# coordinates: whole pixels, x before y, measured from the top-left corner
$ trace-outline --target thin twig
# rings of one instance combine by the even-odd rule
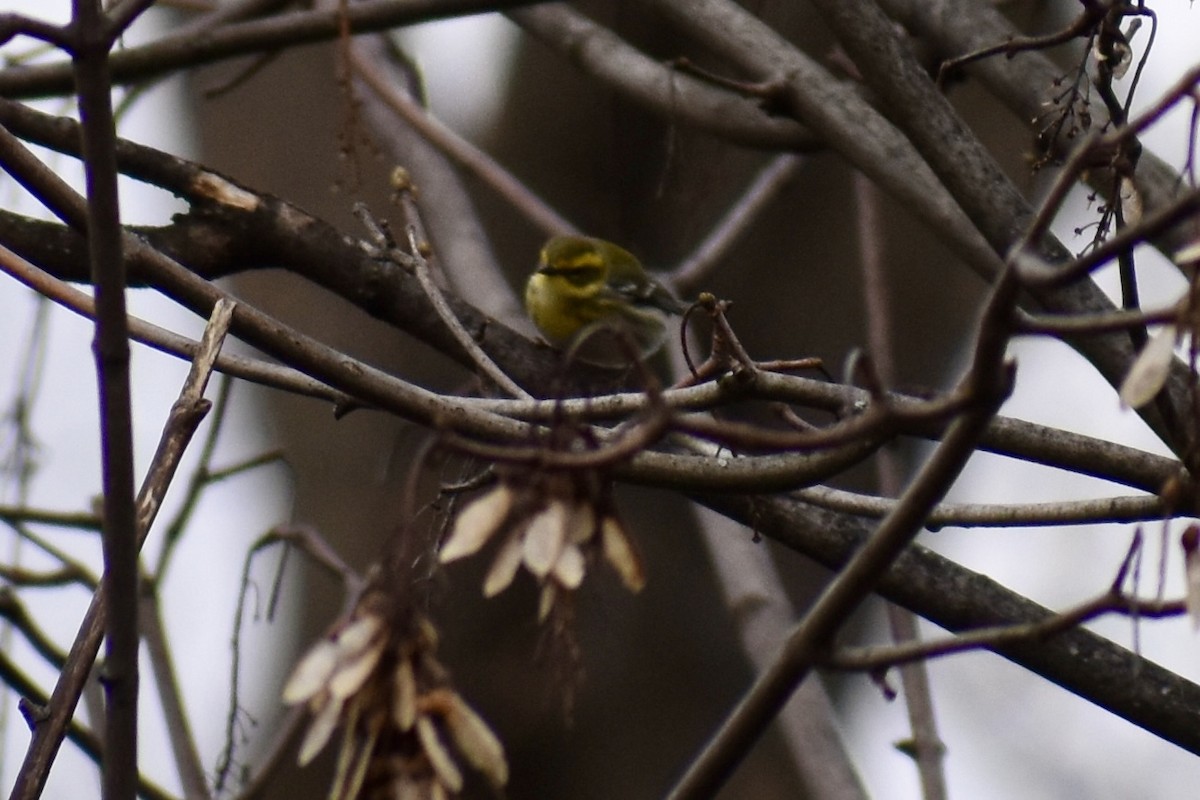
[[[161,607],[156,582],[148,578],[146,590],[142,593],[141,604],[140,627],[146,643],[147,654],[165,718],[167,733],[184,796],[188,800],[206,800],[212,796],[207,783],[206,774],[187,713],[168,639],[161,615]]]
[[[449,287],[462,299],[485,314],[514,326],[525,326],[528,321],[512,287],[499,265],[487,229],[481,222],[475,197],[461,167],[435,143],[436,135],[458,136],[439,124],[426,107],[420,91],[421,79],[418,66],[400,49],[396,37],[380,34],[354,37],[339,53],[351,74],[346,101],[355,103],[362,123],[370,127],[371,137],[394,165],[402,165],[419,189],[427,235],[439,258],[438,265]],[[528,190],[512,177],[496,171],[479,177],[486,181],[491,177],[512,181],[508,188],[519,194]],[[426,133],[407,120],[406,108],[440,130]],[[531,198],[524,196],[508,200],[515,204]],[[473,151],[481,158],[487,158],[483,151]],[[474,147],[464,140],[458,139],[465,146]],[[354,128],[347,123],[347,135]]]
[[[101,529],[101,519],[93,512],[66,512],[48,509],[41,509],[24,506],[16,506],[0,504],[0,521],[10,524],[23,523],[35,523],[85,531],[93,534]]]
[[[237,800],[260,800],[272,786],[277,773],[285,763],[285,759],[292,751],[291,746],[293,741],[302,731],[308,719],[308,711],[302,704],[289,709],[285,717],[264,746],[261,754],[252,768],[251,774],[241,792],[235,796]]]
[[[56,669],[61,669],[66,655],[41,628],[21,601],[18,594],[9,587],[4,587],[0,592],[0,615],[15,629],[20,631],[29,645],[49,664]],[[8,652],[13,652],[10,648],[6,648]]]
[[[409,242],[414,271],[419,282],[444,323],[481,372],[505,393],[517,398],[528,400],[533,397],[505,374],[483,350],[456,316],[431,275],[428,262],[422,250],[428,246],[420,221],[420,215],[413,197],[411,185],[397,186],[409,225]]]
[[[360,57],[353,50],[351,56],[356,75],[381,99],[427,141],[453,161],[467,170],[523,214],[545,235],[578,234],[579,230],[493,158],[434,117],[409,94],[390,82],[379,65]]]
[[[200,448],[198,461],[188,480],[179,509],[164,529],[162,545],[151,573],[153,580],[158,584],[165,582],[168,568],[175,549],[182,537],[183,531],[191,519],[205,487],[209,484],[211,464],[221,432],[227,419],[232,382],[228,377],[223,377],[219,383],[216,401],[210,414],[210,424]]]
[[[295,369],[260,359],[222,352],[218,357],[216,368],[223,373],[266,386],[343,405],[349,403],[349,397]],[[94,298],[46,272],[0,244],[0,269],[39,294],[88,319],[93,319],[95,314]],[[129,316],[130,338],[167,354],[189,360],[195,357],[199,345],[195,340],[182,336],[136,317]]]
[[[297,547],[341,582],[344,590],[343,612],[350,612],[366,586],[366,580],[345,563],[316,530],[305,526],[277,526],[254,542],[247,553],[243,565],[237,604],[234,615],[234,631],[230,669],[230,705],[226,716],[225,745],[217,761],[213,784],[218,795],[225,792],[236,762],[238,720],[241,713],[240,697],[242,633],[246,599],[250,591],[250,571],[255,558],[267,549],[282,544],[285,560],[291,547]],[[264,789],[267,777],[277,768],[286,750],[286,745],[298,731],[307,714],[302,707],[296,707],[289,716],[286,724],[277,731],[268,749],[272,755],[259,768],[255,779],[243,797],[253,797]]]
[[[892,299],[893,293],[889,292],[881,209],[881,195],[861,172],[854,175],[855,210],[864,292],[864,304],[867,334],[874,375],[882,389],[894,385],[896,378]],[[945,800],[947,793],[944,766],[945,748],[939,735],[928,672],[924,665],[917,663],[901,668],[901,680],[912,738],[912,750],[925,800]],[[898,496],[903,486],[903,469],[897,453],[893,448],[882,448],[874,461],[879,489],[885,496]],[[914,613],[893,603],[887,603],[886,610],[893,641],[899,644],[919,641],[917,618]]]
[[[1117,593],[1107,593],[1079,604],[1067,610],[1034,622],[986,627],[942,639],[880,647],[839,648],[822,661],[823,666],[841,670],[874,671],[914,662],[980,649],[994,650],[1015,643],[1044,640],[1107,614],[1156,618],[1169,618],[1187,615],[1186,600],[1139,600]]]
[[[1140,495],[1057,502],[996,504],[952,503],[940,504],[932,510],[926,522],[926,528],[933,530],[949,527],[969,528],[980,527],[1035,527],[1123,523],[1158,520],[1172,512],[1157,495]],[[894,508],[896,500],[885,497],[875,497],[823,486],[818,486],[797,490],[796,496],[819,507],[869,518],[883,518]]]
[[[942,62],[939,67],[936,81],[939,87],[943,85],[947,77],[970,63],[996,55],[1003,54],[1010,58],[1019,53],[1031,50],[1047,49],[1084,35],[1107,13],[1107,8],[1100,3],[1090,8],[1085,4],[1085,10],[1067,26],[1061,30],[1050,34],[1018,37],[977,50]]]
[[[792,181],[804,162],[800,155],[784,154],[774,158],[756,176],[751,184],[691,254],[664,278],[682,297],[692,295],[749,228]]]
[[[1018,310],[1014,322],[1014,331],[1019,334],[1049,334],[1059,336],[1066,336],[1124,330],[1134,327],[1172,322],[1179,318],[1179,305],[1175,304],[1169,307],[1151,310],[1121,310],[1096,314],[1055,316],[1030,314]]]

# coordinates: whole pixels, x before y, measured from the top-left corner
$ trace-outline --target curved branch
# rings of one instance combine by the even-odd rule
[[[755,147],[801,151],[819,147],[822,142],[794,120],[772,115],[752,100],[718,88],[649,58],[608,29],[562,3],[508,12],[508,16],[525,30],[587,74],[597,79],[634,103],[674,121],[685,123],[738,144]]]
[[[113,85],[122,85],[164,76],[176,70],[242,56],[255,55],[290,46],[332,41],[349,29],[352,34],[365,33],[440,19],[526,5],[535,0],[368,0],[331,11],[299,11],[231,24],[200,34],[188,29],[166,36],[152,43],[113,52],[109,60]],[[0,71],[0,96],[16,100],[70,94],[74,89],[70,61],[51,64],[9,67]]]

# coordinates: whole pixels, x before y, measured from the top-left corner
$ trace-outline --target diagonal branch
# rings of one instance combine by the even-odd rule
[[[930,511],[944,495],[973,452],[987,424],[1008,393],[1012,374],[999,378],[986,375],[1003,351],[1003,343],[994,341],[995,333],[984,330],[975,366],[965,381],[977,395],[977,403],[954,422],[941,444],[920,471],[895,508],[832,581],[782,647],[774,663],[757,680],[668,796],[677,800],[708,797],[720,787],[753,746],[783,704],[809,672],[842,624],[874,589],[882,577],[918,533]],[[1003,282],[992,301],[996,310],[1010,301],[1014,291],[1012,281]]]

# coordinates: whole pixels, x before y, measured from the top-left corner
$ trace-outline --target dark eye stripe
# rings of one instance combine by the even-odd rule
[[[598,269],[581,269],[577,268],[572,270],[568,270],[563,276],[573,285],[577,287],[583,287],[596,282],[602,276],[602,270]]]
[[[538,270],[545,275],[564,277],[570,284],[577,286],[583,286],[596,281],[602,277],[603,270],[601,266],[582,265],[576,264],[570,266],[562,267],[547,265]]]

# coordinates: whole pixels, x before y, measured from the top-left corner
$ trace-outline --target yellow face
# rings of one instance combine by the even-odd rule
[[[536,272],[528,280],[525,291],[525,304],[530,317],[544,337],[552,343],[558,345],[566,344],[582,325],[570,312],[560,293],[555,288],[555,283],[564,279]]]

